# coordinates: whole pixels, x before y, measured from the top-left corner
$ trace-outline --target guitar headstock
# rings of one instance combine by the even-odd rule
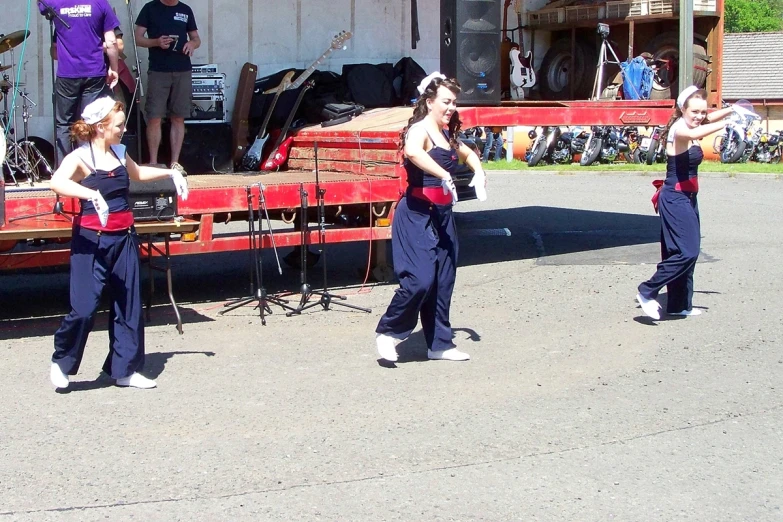
[[[336,50],[343,48],[346,41],[352,37],[352,33],[349,31],[342,31],[334,37],[331,44],[331,48]]]

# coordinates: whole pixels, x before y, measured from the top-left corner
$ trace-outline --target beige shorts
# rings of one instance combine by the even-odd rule
[[[192,101],[192,86],[191,71],[166,72],[148,71],[148,82],[145,112],[147,118],[162,118],[169,116],[187,118],[191,117]]]

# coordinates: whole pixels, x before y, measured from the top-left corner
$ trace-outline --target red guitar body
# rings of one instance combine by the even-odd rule
[[[276,150],[271,151],[265,162],[261,165],[260,170],[265,171],[275,171],[284,166],[288,159],[293,140],[293,136],[288,136],[279,145]]]

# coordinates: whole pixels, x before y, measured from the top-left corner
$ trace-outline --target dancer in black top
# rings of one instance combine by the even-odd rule
[[[69,376],[77,373],[104,287],[108,286],[111,299],[109,326],[110,347],[102,370],[116,380],[117,385],[152,389],[156,383],[140,374],[144,363],[144,327],[139,282],[139,258],[138,245],[128,198],[129,180],[144,181],[172,177],[178,193],[183,199],[187,199],[187,184],[180,171],[138,166],[125,152],[125,146],[120,144],[125,118],[123,105],[110,97],[103,97],[89,104],[71,130],[73,136],[82,145],[66,156],[52,178],[51,189],[59,195],[81,199],[81,211],[73,221],[70,266],[70,292],[71,310],[55,334],[55,350],[50,371],[50,379],[56,388],[66,388],[69,384]]]
[[[478,200],[486,200],[485,183],[486,179],[479,157],[468,147],[457,140],[461,124],[456,108],[456,98],[460,91],[459,83],[435,72],[423,80],[419,88],[421,94],[407,127],[402,131],[400,146],[404,153],[408,182],[407,191],[397,205],[393,222],[392,243],[394,270],[401,284],[376,329],[376,346],[381,359],[397,361],[396,344],[411,334],[420,316],[430,359],[462,361],[469,359],[469,355],[457,349],[453,344],[449,314],[456,273],[458,242],[452,209],[458,198],[452,176],[461,158],[475,173],[470,185],[476,188]]]
[[[651,279],[639,285],[637,299],[644,313],[655,320],[660,320],[660,305],[656,299],[661,288],[667,286],[667,313],[671,315],[688,316],[700,315],[701,311],[692,307],[693,285],[693,276],[700,249],[700,220],[697,201],[698,185],[698,167],[704,156],[698,140],[724,128],[729,121],[719,121],[731,112],[732,108],[721,109],[707,114],[706,92],[691,85],[678,96],[676,109],[663,134],[666,143],[667,163],[667,175],[658,197],[658,209],[661,220],[661,243],[662,261],[658,264],[656,272]]]

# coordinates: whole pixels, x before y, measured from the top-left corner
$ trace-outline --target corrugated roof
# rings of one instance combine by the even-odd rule
[[[724,99],[733,100],[744,98],[753,99],[783,99],[783,32],[768,32],[764,33],[724,33],[722,93]]]

